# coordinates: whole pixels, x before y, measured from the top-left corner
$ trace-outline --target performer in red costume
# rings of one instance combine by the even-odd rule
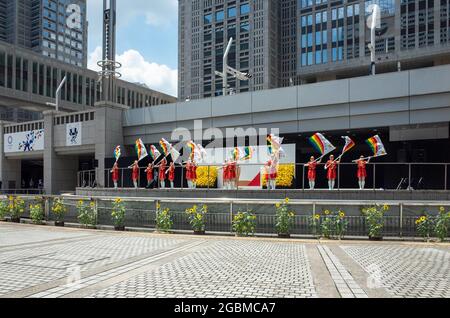
[[[316,169],[318,164],[320,164],[321,160],[317,161],[316,161],[314,156],[311,156],[310,161],[306,164],[305,165],[308,169],[308,177],[310,190],[314,190],[315,186],[316,176]]]
[[[113,166],[111,171],[110,171],[112,175],[113,185],[114,183],[114,188],[116,189],[118,188],[119,172],[119,167],[117,162],[115,162]]]
[[[166,158],[163,158],[157,167],[158,169],[159,167],[159,172],[158,176],[159,178],[159,182],[160,188],[164,189],[165,187],[166,174],[167,162]]]
[[[223,171],[223,185],[224,189],[230,189],[229,170],[229,160],[226,160],[223,165],[222,167]]]
[[[197,186],[197,169],[198,167],[195,161],[196,160],[192,160],[191,169],[191,180],[192,186],[195,190]]]
[[[229,182],[231,189],[236,189],[237,187],[237,162],[233,160],[229,162]]]
[[[337,165],[340,164],[340,161],[334,159],[334,155],[331,155],[329,159],[325,165],[325,170],[327,170],[327,176],[329,188],[329,190],[333,190],[335,186],[335,183],[337,175]]]
[[[175,166],[174,162],[171,162],[169,166],[168,173],[168,181],[169,179],[171,189],[175,188],[174,187],[175,171]]]
[[[275,154],[272,154],[270,159],[268,160],[266,164],[267,178],[267,186],[268,190],[276,190],[276,182],[278,175],[278,169],[279,163],[278,154],[273,153]]]
[[[139,164],[137,160],[132,164],[132,165],[127,168],[132,169],[132,181],[135,189],[139,188],[138,187],[139,173]]]
[[[365,156],[361,156],[359,160],[356,161],[357,165],[357,176],[360,190],[363,190],[365,187],[365,182],[367,175],[366,165],[369,164],[370,160],[370,158],[366,161],[364,157]]]
[[[154,175],[153,171],[154,167],[153,163],[149,163],[148,166],[145,171],[147,179],[147,187],[145,188],[149,189],[153,188],[154,179]]]
[[[193,159],[189,158],[185,165],[186,171],[186,178],[189,190],[193,188],[192,177],[192,160]]]

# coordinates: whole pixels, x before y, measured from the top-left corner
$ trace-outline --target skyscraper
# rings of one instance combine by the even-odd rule
[[[230,55],[230,65],[253,75],[249,81],[230,80],[230,89],[241,92],[358,76],[368,75],[370,70],[370,52],[368,48],[371,34],[366,22],[371,12],[371,5],[376,4],[380,6],[382,15],[380,26],[377,30],[376,51],[377,72],[388,72],[450,63],[450,0],[179,0],[179,99],[198,98],[221,95],[221,78],[214,75],[216,70],[221,72],[223,48],[230,37],[237,39]]]
[[[44,55],[74,65],[87,67],[87,32],[86,9],[86,0],[0,0],[0,40],[22,47],[27,48]]]

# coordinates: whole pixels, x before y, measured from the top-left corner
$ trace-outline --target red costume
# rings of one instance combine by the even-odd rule
[[[226,163],[225,164],[223,167],[223,179],[225,182],[229,180],[229,165],[230,164]]]
[[[197,178],[197,166],[194,164],[192,164],[191,169],[191,178],[192,178],[191,180],[195,181]]]
[[[112,178],[113,182],[118,182],[119,178],[119,168],[116,166],[114,166],[112,170]]]
[[[136,165],[134,165],[132,169],[132,179],[133,181],[137,181],[139,177],[139,167]]]
[[[317,162],[310,162],[308,165],[308,180],[313,181],[315,181],[316,177],[316,174]]]
[[[161,163],[159,167],[159,179],[160,181],[164,181],[166,178],[166,162],[165,161],[161,162]]]
[[[169,173],[168,178],[170,182],[173,182],[175,178],[175,167],[171,165],[169,168]]]
[[[154,177],[153,172],[153,167],[148,168],[146,170],[147,180],[148,182],[153,181]]]
[[[357,172],[357,178],[360,179],[365,179],[367,176],[366,165],[367,163],[363,160],[359,160],[357,163],[358,167]]]
[[[186,167],[186,178],[188,181],[192,180],[192,164],[191,162],[187,162]]]
[[[236,179],[237,175],[237,166],[236,162],[232,162],[231,164],[230,162],[229,169],[229,179],[233,181]]]
[[[326,165],[328,170],[327,171],[327,179],[330,180],[335,180],[337,175],[336,171],[337,167],[337,165],[336,161],[333,161],[329,160]]]

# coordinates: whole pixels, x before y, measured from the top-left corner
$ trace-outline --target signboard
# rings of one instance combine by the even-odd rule
[[[82,125],[81,121],[76,123],[71,123],[67,124],[66,129],[66,146],[81,146],[82,144]]]
[[[41,130],[36,130],[6,134],[4,136],[4,153],[27,152],[40,151],[44,150],[44,129],[39,129]]]

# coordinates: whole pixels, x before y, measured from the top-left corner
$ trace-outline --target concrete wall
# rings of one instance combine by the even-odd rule
[[[250,126],[268,128],[279,128],[281,134],[304,132],[339,130],[448,122],[450,118],[450,65],[439,66],[409,71],[317,83],[299,86],[246,93],[231,96],[211,98],[142,109],[135,109],[124,112],[124,136],[126,144],[133,144],[136,138],[143,138],[146,143],[158,142],[161,137],[169,138],[172,130],[178,127],[192,129],[194,119],[203,119],[203,128],[245,127]]]

